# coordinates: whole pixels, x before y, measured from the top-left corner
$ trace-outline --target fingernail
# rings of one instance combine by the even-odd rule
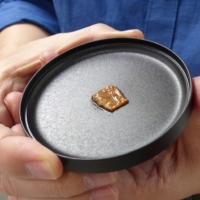
[[[42,179],[56,179],[56,177],[55,173],[52,169],[49,163],[48,162],[40,161],[42,162],[38,161],[33,161],[35,162],[30,162],[26,164],[26,168],[29,174],[35,178]]]
[[[144,38],[144,34],[139,30],[137,29],[135,29],[131,30],[127,30],[122,32],[130,36],[131,37],[143,39]]]
[[[121,31],[124,33],[132,33],[136,30],[132,29],[130,30]]]
[[[85,185],[86,185],[90,188],[100,187],[104,186],[109,185],[116,182],[117,176],[117,172],[112,172],[114,173],[97,174],[87,174],[87,175],[83,177]]]
[[[114,191],[116,190],[110,187],[106,187],[104,188],[99,189],[95,191],[94,191],[92,195],[92,199],[90,200],[118,200],[118,191]]]

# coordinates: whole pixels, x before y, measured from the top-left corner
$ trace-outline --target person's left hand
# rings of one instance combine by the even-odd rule
[[[97,24],[74,32],[57,34],[49,37],[33,41],[22,46],[11,52],[10,56],[9,53],[5,59],[0,60],[0,98],[0,124],[10,127],[13,125],[13,121],[6,108],[3,101],[6,95],[11,92],[15,91],[22,92],[25,86],[28,81],[37,70],[47,62],[54,57],[69,49],[82,44],[93,41],[108,38],[123,37],[138,38],[143,39],[144,37],[141,31],[137,30],[122,31],[118,31],[106,25],[102,24]]]
[[[129,169],[120,171],[117,183],[113,187],[117,188],[119,192],[119,200],[178,200],[186,198],[195,194],[199,194],[200,192],[200,121],[200,77],[193,78],[193,95],[194,101],[193,110],[189,121],[186,127],[182,133],[174,143],[167,149],[158,155],[151,159],[137,166],[133,167]]]

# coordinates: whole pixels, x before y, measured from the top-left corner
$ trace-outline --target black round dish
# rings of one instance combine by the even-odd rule
[[[88,172],[93,173],[115,171],[131,167],[149,159],[156,155],[173,143],[185,127],[191,112],[192,106],[192,87],[191,78],[187,68],[181,59],[172,51],[160,45],[150,41],[135,39],[121,39],[116,38],[92,42],[74,48],[60,55],[51,61],[36,73],[27,86],[23,95],[20,109],[21,123],[27,135],[35,139],[53,151],[60,157],[63,162],[65,169],[82,172]],[[112,83],[122,91],[129,101],[128,104],[112,113],[104,110],[98,109],[91,101],[91,96],[96,92]]]

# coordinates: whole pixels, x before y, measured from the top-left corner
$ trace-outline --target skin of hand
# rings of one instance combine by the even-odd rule
[[[112,186],[118,189],[119,196],[119,200],[170,200],[178,200],[186,198],[195,194],[200,194],[200,182],[199,184],[200,176],[200,129],[200,77],[195,77],[197,78],[193,78],[193,95],[194,101],[193,110],[191,115],[189,121],[184,130],[175,142],[167,149],[155,157],[139,165],[129,169],[125,170],[119,172],[117,182]]]
[[[9,26],[0,32],[0,59],[2,59],[9,56],[10,55],[12,55],[12,51],[13,51],[20,46],[29,42],[39,39],[49,36],[49,32],[48,34],[46,31],[39,27],[33,24],[17,24],[15,25]]]
[[[106,195],[102,199],[109,200],[115,199],[122,200],[179,200],[198,193],[200,192],[200,182],[199,184],[200,176],[200,147],[199,143],[200,139],[200,88],[200,77],[198,77],[193,79],[193,85],[194,95],[193,93],[194,103],[193,110],[187,126],[179,137],[170,147],[153,158],[137,166],[124,170],[118,172],[118,177],[116,182],[104,189],[110,189],[115,193],[105,192]],[[21,126],[19,123],[18,108],[20,99],[22,94],[14,92],[9,94],[5,98],[8,109],[15,121],[16,125],[11,128],[12,131],[19,135],[23,134]],[[76,199],[87,199],[89,196],[85,197],[88,193],[78,195]],[[101,199],[99,195],[97,199]],[[101,197],[101,193],[99,193]]]
[[[37,70],[47,62],[59,54],[75,46],[88,42],[100,39],[119,37],[130,37],[143,38],[143,34],[138,30],[132,30],[120,32],[108,26],[102,24],[99,24],[71,33],[60,34],[37,40],[21,46],[12,51],[12,55],[7,55],[4,59],[0,60],[1,69],[0,70],[0,83],[1,87],[0,94],[0,152],[2,152],[0,158],[0,191],[8,195],[10,200],[43,199],[94,200],[106,199],[113,200],[118,199],[118,193],[115,187],[109,186],[116,182],[117,176],[117,172],[102,174],[85,174],[63,171],[62,163],[56,155],[36,141],[25,136],[19,123],[18,108],[19,110],[19,102],[21,97],[19,92],[23,91],[28,81]]]

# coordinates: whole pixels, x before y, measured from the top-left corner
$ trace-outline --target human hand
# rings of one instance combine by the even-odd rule
[[[29,138],[25,137],[20,125],[15,125],[19,123],[18,109],[20,96],[12,98],[12,94],[7,95],[12,92],[22,92],[26,84],[32,75],[44,64],[57,55],[68,49],[80,44],[87,42],[105,38],[118,37],[134,37],[143,38],[142,32],[138,31],[119,32],[105,25],[95,25],[73,33],[60,34],[32,42],[18,48],[13,55],[6,58],[0,61],[1,68],[0,71],[0,82],[1,86],[0,97],[0,125],[0,152],[2,152],[0,158],[0,190],[9,195],[14,196],[9,199],[17,199],[17,195],[21,200],[38,198],[43,199],[47,198],[56,199],[89,199],[95,196],[103,195],[105,192],[107,197],[101,197],[105,200],[117,199],[115,189],[110,187],[103,187],[111,184],[116,181],[116,173],[90,175],[68,172],[63,172],[62,163],[55,154],[40,144],[36,141]],[[11,104],[9,98],[14,99],[14,104]],[[93,190],[101,187],[101,189]],[[98,197],[99,200],[102,198]]]
[[[102,24],[97,24],[81,30],[69,33],[63,33],[55,35],[45,38],[33,41],[17,48],[17,49],[12,51],[12,55],[8,55],[5,59],[0,60],[0,84],[1,88],[0,93],[0,112],[1,114],[0,119],[0,123],[4,124],[10,128],[13,124],[12,118],[7,111],[5,106],[3,100],[7,94],[11,92],[16,91],[22,92],[26,84],[32,75],[44,64],[52,58],[61,53],[65,51],[78,45],[96,40],[108,38],[121,37],[127,37],[144,38],[143,34],[138,30],[132,30],[120,32],[106,25]]]
[[[1,125],[0,128],[2,134],[0,136],[0,152],[2,152],[0,159],[0,191],[10,196],[8,200],[13,200],[40,199],[52,199],[85,200],[94,199],[113,200],[117,199],[117,195],[115,189],[106,185],[109,185],[115,182],[117,177],[117,173],[97,174],[84,174],[65,171],[61,176],[62,166],[58,158],[54,154],[34,140],[26,137],[20,124],[19,113],[19,105],[22,93],[17,92],[8,94],[5,99],[6,104],[9,111],[13,117],[15,124],[11,129]]]
[[[117,199],[117,195],[119,195],[118,200],[131,200],[135,199],[140,200],[179,200],[200,192],[199,176],[200,162],[199,156],[200,150],[199,144],[200,138],[199,130],[200,114],[200,77],[193,79],[194,96],[194,104],[193,111],[188,124],[183,132],[177,140],[167,149],[152,159],[130,169],[120,171],[118,174],[117,182],[110,186],[104,187],[107,197],[103,197],[104,200],[109,199]],[[18,93],[12,93],[7,95],[5,99],[7,103],[7,106],[14,119],[16,124],[11,130],[21,136],[21,126],[19,123],[18,108],[20,99],[22,94]],[[78,200],[83,198],[88,199],[90,197],[85,197],[83,196],[89,192],[77,196]],[[91,198],[92,193],[88,194]],[[100,192],[95,194],[101,194]]]
[[[182,133],[176,141],[167,149],[152,159],[132,168],[125,170],[119,172],[117,182],[112,186],[119,191],[119,200],[180,200],[198,193],[200,193],[200,182],[199,184],[200,176],[200,107],[200,77],[198,77],[193,79],[194,100],[194,104],[192,113],[189,121],[186,127]]]
[[[12,55],[12,51],[17,50],[15,49],[22,45],[35,40],[49,36],[49,35],[50,34],[40,27],[33,24],[26,23],[23,23],[19,24],[14,24],[10,26],[7,27],[0,32],[0,59],[2,59],[10,55]]]

